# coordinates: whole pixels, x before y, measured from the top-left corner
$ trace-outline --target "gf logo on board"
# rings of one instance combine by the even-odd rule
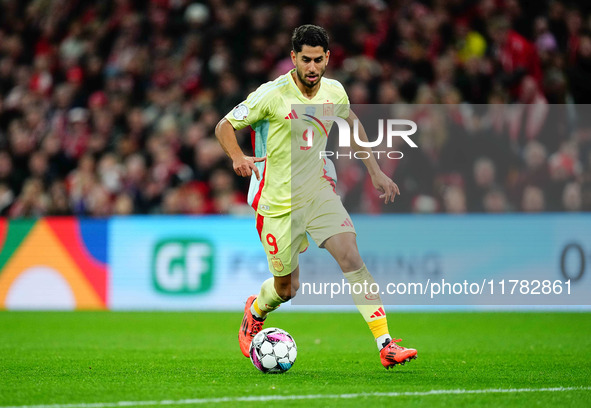
[[[209,291],[213,283],[214,257],[214,249],[212,244],[206,240],[180,238],[182,239],[170,239],[159,241],[154,248],[152,258],[152,276],[155,289],[162,293],[173,294],[197,294]]]

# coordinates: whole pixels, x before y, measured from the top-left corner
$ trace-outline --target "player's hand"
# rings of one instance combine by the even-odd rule
[[[396,195],[400,195],[400,191],[396,183],[387,176],[380,170],[376,175],[372,176],[372,182],[375,188],[382,193],[379,197],[384,199],[384,203],[387,204],[389,200],[390,202],[394,202]]]
[[[236,174],[243,177],[251,177],[253,170],[258,180],[260,180],[260,173],[258,169],[255,164],[257,162],[262,162],[266,160],[266,156],[264,157],[259,157],[243,156],[233,161],[233,168]]]

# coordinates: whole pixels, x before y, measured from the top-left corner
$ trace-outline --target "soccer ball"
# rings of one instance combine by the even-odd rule
[[[258,333],[253,339],[250,346],[250,358],[254,366],[261,371],[265,373],[283,373],[290,369],[293,365],[297,356],[297,346],[292,336],[284,330],[277,328],[267,328]]]

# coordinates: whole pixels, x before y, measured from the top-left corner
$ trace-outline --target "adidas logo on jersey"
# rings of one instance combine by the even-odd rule
[[[297,113],[292,108],[292,111],[283,119],[299,119]]]
[[[353,227],[353,225],[351,221],[350,222],[349,218],[346,218],[344,222],[340,225],[343,226]]]

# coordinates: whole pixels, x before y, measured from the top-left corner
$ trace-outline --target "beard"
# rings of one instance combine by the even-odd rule
[[[306,76],[302,74],[298,68],[296,66],[296,74],[301,82],[308,88],[312,88],[318,84],[320,80],[323,76],[325,72],[326,68],[322,69],[323,70],[318,73],[318,76],[316,80],[312,82]]]

